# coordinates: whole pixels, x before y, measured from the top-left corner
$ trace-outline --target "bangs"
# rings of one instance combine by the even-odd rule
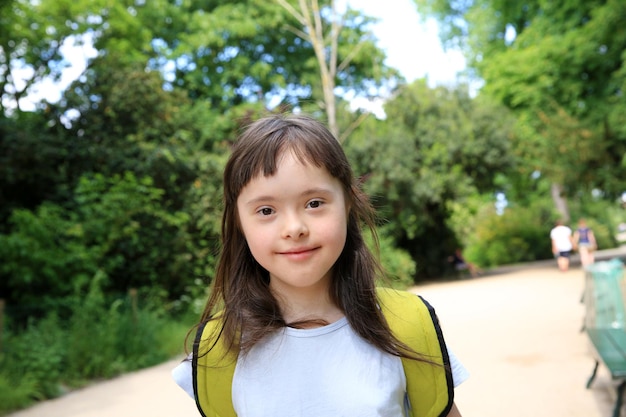
[[[259,175],[270,176],[275,174],[281,158],[286,152],[291,152],[299,162],[325,168],[330,175],[338,179],[346,189],[350,189],[352,180],[352,173],[342,147],[333,135],[316,121],[305,117],[284,117],[261,119],[264,123],[257,127],[260,121],[251,125],[241,137],[235,146],[225,171],[224,181],[226,202],[235,203],[240,192],[252,179]]]

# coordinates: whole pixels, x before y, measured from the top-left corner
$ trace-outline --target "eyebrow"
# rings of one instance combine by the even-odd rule
[[[330,189],[321,187],[315,187],[313,188],[307,189],[300,193],[298,197],[305,197],[313,195],[317,195],[321,194],[326,195],[332,194],[332,191]],[[255,197],[245,202],[246,205],[252,205],[265,202],[272,202],[278,200],[278,198],[272,195],[260,195],[262,196]]]

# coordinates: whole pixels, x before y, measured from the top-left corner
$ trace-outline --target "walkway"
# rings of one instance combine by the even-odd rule
[[[464,416],[497,417],[505,416],[514,417],[544,416],[557,417],[609,417],[611,413],[614,395],[610,388],[610,377],[601,368],[591,391],[584,388],[594,363],[590,355],[586,335],[580,332],[584,311],[583,305],[579,302],[583,286],[583,272],[578,268],[562,274],[554,267],[517,270],[506,274],[447,284],[439,284],[417,288],[419,292],[435,306],[449,345],[471,373],[470,379],[456,389],[456,403]]]
[[[613,382],[602,367],[591,390],[584,389],[593,365],[586,336],[580,332],[584,311],[580,299],[583,283],[583,273],[577,265],[566,273],[559,272],[552,261],[532,266],[509,268],[496,275],[453,282],[421,285],[413,289],[435,306],[449,344],[471,373],[470,379],[456,390],[456,402],[464,417],[527,417],[531,416],[570,417],[607,417],[611,415],[614,398]],[[193,401],[171,381],[170,372],[177,362],[173,361],[92,386],[13,414],[8,417],[165,417],[198,416]]]

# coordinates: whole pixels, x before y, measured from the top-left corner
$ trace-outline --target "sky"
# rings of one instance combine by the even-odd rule
[[[387,56],[386,65],[398,69],[408,82],[425,77],[430,87],[441,85],[451,86],[457,84],[457,73],[465,69],[465,59],[460,51],[444,51],[439,37],[437,22],[431,19],[425,21],[419,16],[414,0],[345,0],[353,8],[361,11],[366,15],[380,19],[373,27],[374,34],[378,39],[378,46],[385,51]],[[351,109],[362,108],[370,111],[378,118],[386,118],[383,108],[384,98],[371,101],[358,98],[351,101]]]
[[[375,25],[373,30],[379,41],[378,45],[387,52],[387,65],[398,69],[409,82],[426,77],[430,86],[456,84],[456,73],[465,69],[465,60],[460,51],[452,51],[444,52],[439,38],[437,23],[431,19],[423,22],[418,14],[414,0],[347,0],[352,8],[361,10],[367,15],[379,18],[380,22]]]
[[[431,88],[437,85],[451,85],[456,83],[456,74],[465,68],[465,60],[459,51],[444,52],[439,39],[437,25],[432,19],[422,23],[413,0],[347,0],[352,8],[361,10],[367,15],[381,19],[372,29],[378,39],[378,44],[387,54],[387,65],[398,69],[409,82],[426,77]],[[32,103],[45,98],[50,102],[57,102],[60,98],[60,92],[64,89],[84,71],[86,60],[95,56],[96,51],[88,45],[75,46],[69,41],[62,46],[62,53],[72,65],[64,71],[61,81],[57,83],[47,80],[34,87],[31,93],[29,102],[22,102],[22,110],[34,110]],[[23,74],[28,78],[29,70],[24,70]]]

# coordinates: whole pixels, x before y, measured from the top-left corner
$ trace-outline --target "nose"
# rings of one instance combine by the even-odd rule
[[[306,222],[302,215],[298,213],[289,213],[285,215],[283,226],[283,238],[287,238],[296,239],[308,235],[308,227]]]

